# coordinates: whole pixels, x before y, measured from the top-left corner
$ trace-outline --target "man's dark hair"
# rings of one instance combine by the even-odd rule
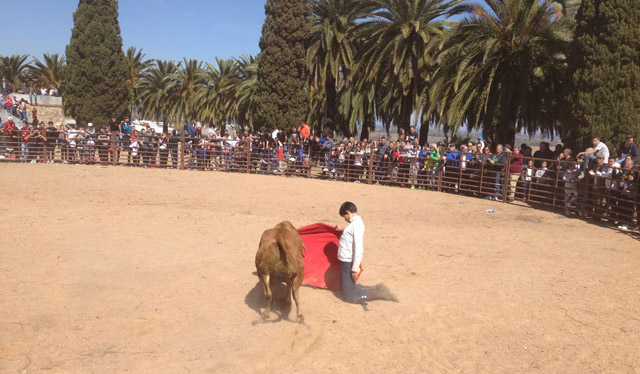
[[[342,216],[346,214],[347,212],[356,213],[357,213],[357,208],[355,204],[351,202],[347,201],[342,204],[339,210],[339,215]]]

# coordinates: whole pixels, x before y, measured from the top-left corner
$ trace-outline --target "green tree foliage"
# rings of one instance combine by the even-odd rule
[[[43,62],[34,57],[33,59],[33,63],[29,69],[29,76],[39,87],[43,87],[60,89],[63,79],[63,72],[65,64],[65,56],[60,57],[58,54],[52,54],[44,53]]]
[[[143,116],[149,116],[154,115],[157,121],[164,121],[163,130],[166,134],[168,131],[169,107],[171,95],[169,87],[170,85],[170,78],[177,72],[177,67],[174,62],[159,60],[153,60],[141,73],[140,79],[135,84],[139,97],[139,101],[140,111]]]
[[[444,1],[440,0],[365,0],[363,6],[373,11],[357,27],[357,33],[364,42],[359,51],[358,68],[361,75],[360,88],[365,84],[372,84],[381,95],[384,86],[383,105],[390,111],[395,125],[400,129],[409,130],[411,116],[415,111],[430,79],[430,75],[435,69],[434,53],[444,34],[448,23],[444,18],[448,10],[461,0]]]
[[[451,32],[443,46],[444,54],[434,80],[428,112],[436,111],[445,128],[454,130],[465,122],[469,128],[482,128],[484,136],[492,142],[513,144],[516,132],[525,129],[530,133],[541,130],[552,134],[560,114],[559,98],[562,93],[561,83],[567,67],[566,54],[571,38],[572,20],[563,14],[563,4],[552,0],[485,0],[483,4],[468,2],[454,9],[466,16]]]
[[[0,56],[0,75],[6,80],[7,84],[11,83],[14,88],[14,92],[21,87],[26,78],[26,74],[30,66],[27,62],[29,55],[14,55],[10,56]]]
[[[310,33],[311,21],[311,13],[309,0],[267,0],[265,7],[266,18],[263,25],[260,43],[261,52],[258,58],[258,81],[256,91],[256,112],[254,125],[261,128],[288,127],[297,125],[306,118],[309,102],[309,94],[305,88],[307,73],[305,62],[306,51],[305,43]]]
[[[350,128],[337,116],[338,108],[337,100],[340,86],[349,87],[355,54],[355,49],[351,35],[357,19],[368,14],[360,5],[360,0],[313,0],[311,4],[313,18],[307,53],[307,61],[310,71],[310,86],[313,87],[312,96],[313,105],[312,113],[316,113],[319,104],[324,105],[324,111],[323,115],[325,126],[331,126],[336,125],[344,131]],[[318,102],[318,91],[322,89],[324,102]],[[336,130],[333,126],[330,131]]]
[[[618,0],[614,1],[584,0],[577,16],[576,36],[573,44],[571,66],[572,76],[569,92],[568,119],[562,135],[563,141],[580,150],[588,146],[592,137],[599,137],[611,147],[616,148],[623,140],[626,133],[640,135],[640,26],[637,22],[640,18],[640,7],[636,0]]]
[[[80,123],[93,122],[97,125],[106,125],[112,115],[121,116],[127,113],[130,102],[130,93],[127,81],[128,70],[123,50],[118,19],[118,4],[116,0],[80,0],[74,16],[74,25],[70,42],[66,49],[67,64],[64,73],[65,78],[62,89],[65,111]]]

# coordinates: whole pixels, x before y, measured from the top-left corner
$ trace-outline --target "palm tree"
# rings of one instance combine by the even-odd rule
[[[357,70],[361,77],[358,88],[370,83],[379,94],[383,94],[381,103],[386,107],[377,110],[390,110],[394,124],[399,128],[408,130],[411,118],[430,78],[431,73],[435,68],[435,51],[451,23],[444,18],[452,6],[459,4],[461,0],[364,0],[362,6],[374,10],[356,26],[355,32],[363,42],[358,54]],[[381,89],[386,82],[386,88]]]
[[[367,8],[360,6],[361,0],[313,0],[312,5],[313,23],[307,51],[307,61],[310,71],[311,82],[310,86],[314,87],[314,92],[318,92],[319,87],[324,89],[326,99],[324,110],[324,121],[333,133],[338,108],[337,101],[338,89],[341,84],[345,87],[349,87],[355,54],[351,33],[357,19],[367,14]]]
[[[196,115],[196,95],[198,91],[204,85],[204,81],[202,73],[202,62],[195,60],[187,60],[186,58],[182,60],[184,64],[180,63],[176,72],[170,77],[167,89],[171,92],[170,105],[169,105],[171,117],[175,117],[179,123],[183,118],[187,120]]]
[[[492,141],[513,144],[516,132],[525,129],[530,133],[540,129],[551,134],[561,110],[558,106],[566,66],[566,54],[571,38],[572,18],[564,16],[562,3],[552,0],[486,0],[480,5],[468,2],[453,10],[466,16],[454,29],[443,46],[444,56],[436,75],[428,112],[437,112],[448,125],[456,127],[465,122],[470,129],[482,127],[484,136]]]
[[[207,63],[205,68],[201,70],[202,86],[195,97],[195,101],[200,120],[220,126],[224,129],[226,122],[233,119],[234,115],[233,110],[233,99],[234,93],[232,92],[234,83],[237,79],[237,66],[233,60],[216,58],[217,67]]]
[[[65,56],[60,57],[58,54],[52,54],[44,53],[42,62],[33,56],[33,61],[29,68],[28,75],[38,86],[42,87],[55,88],[59,90],[63,79],[63,71],[65,63]]]
[[[6,79],[7,84],[11,83],[16,91],[25,80],[27,72],[30,66],[26,61],[29,56],[27,55],[13,55],[11,56],[4,56],[0,57],[0,76]]]
[[[149,65],[149,60],[144,60],[145,55],[142,51],[142,49],[138,50],[134,47],[129,47],[126,52],[125,59],[127,66],[127,81],[130,89],[132,101],[130,108],[133,116],[135,102],[139,101],[139,97],[136,85],[140,78],[142,73]]]
[[[170,98],[169,84],[171,77],[176,73],[177,69],[176,64],[170,61],[154,60],[141,74],[140,78],[136,83],[136,87],[139,97],[139,104],[142,116],[155,115],[156,121],[163,120],[163,132],[168,133],[169,106]]]
[[[248,127],[253,130],[253,117],[255,113],[256,107],[254,96],[257,86],[257,79],[258,63],[255,57],[249,55],[242,55],[239,59],[235,59],[236,69],[238,79],[233,90],[234,96],[234,114],[238,124],[242,127]]]

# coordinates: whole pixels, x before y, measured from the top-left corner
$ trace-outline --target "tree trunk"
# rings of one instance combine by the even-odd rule
[[[337,94],[335,84],[336,86],[336,78],[329,76],[326,80],[325,85],[326,101],[325,105],[324,118],[323,134],[326,135],[329,131],[333,135],[336,129],[335,125],[336,103],[336,98]]]
[[[369,140],[370,133],[372,125],[372,122],[371,122],[368,117],[363,123],[362,126],[362,130],[360,136],[360,140]]]
[[[428,140],[429,132],[429,123],[422,122],[420,126],[419,141],[419,145],[423,145],[427,144]]]
[[[413,111],[413,99],[409,96],[403,96],[401,99],[401,108],[400,115],[398,119],[398,123],[396,123],[398,130],[403,129],[405,132],[405,134],[409,132],[410,126],[411,115]]]
[[[163,122],[163,133],[168,134],[166,135],[170,135],[168,133],[168,124],[165,120],[164,115],[162,116]]]
[[[496,130],[494,135],[496,144],[501,144],[503,145],[508,144],[513,146],[515,142],[515,137],[516,133],[515,128],[515,121],[509,120],[505,121],[501,121],[497,123]]]

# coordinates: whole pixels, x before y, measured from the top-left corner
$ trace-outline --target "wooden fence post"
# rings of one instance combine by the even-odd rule
[[[368,170],[367,181],[368,185],[373,183],[374,175],[374,167],[376,151],[376,148],[372,147],[370,147],[369,158]]]
[[[117,134],[113,133],[111,135],[112,161],[113,166],[116,166],[118,161],[116,158],[117,156],[117,148],[118,146],[116,140],[116,135]]]
[[[185,141],[184,132],[182,132],[180,141],[180,145],[178,148],[179,155],[179,160],[180,166],[179,164],[179,169],[183,170],[184,168],[184,161],[185,145]]]

